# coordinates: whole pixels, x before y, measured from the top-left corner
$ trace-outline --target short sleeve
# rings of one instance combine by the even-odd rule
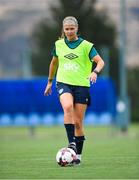
[[[96,57],[94,56],[98,55],[98,53],[96,49],[94,48],[96,47],[92,47],[90,51],[89,56],[90,60],[94,58],[92,57]]]
[[[51,52],[51,55],[57,57],[58,57],[56,53],[56,47],[54,46]]]

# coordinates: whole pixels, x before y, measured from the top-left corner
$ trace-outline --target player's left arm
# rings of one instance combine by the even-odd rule
[[[97,55],[93,57],[93,61],[95,61],[97,65],[94,71],[97,71],[99,74],[103,68],[105,64],[103,60],[100,56],[101,55]]]
[[[95,61],[97,65],[96,66],[96,67],[90,75],[89,79],[90,79],[91,82],[95,83],[97,79],[97,75],[100,73],[103,68],[105,64],[102,58],[97,54],[97,55],[93,57],[92,61]]]

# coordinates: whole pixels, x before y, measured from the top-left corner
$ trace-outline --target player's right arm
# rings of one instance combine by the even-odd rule
[[[51,95],[52,91],[51,86],[52,88],[52,82],[56,73],[58,66],[58,57],[54,56],[53,57],[50,64],[49,71],[48,82],[44,92],[45,97],[46,96]]]

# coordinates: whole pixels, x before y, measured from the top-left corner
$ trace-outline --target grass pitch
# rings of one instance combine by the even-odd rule
[[[24,127],[16,127],[0,128],[0,178],[3,179],[139,179],[139,125],[135,125],[130,127],[127,134],[122,134],[111,129],[107,127],[85,127],[86,141],[85,141],[82,159],[82,163],[80,166],[72,167],[61,167],[56,163],[55,158],[57,151],[62,147],[67,146],[67,142],[64,127],[36,127],[34,136],[31,136],[28,128]]]

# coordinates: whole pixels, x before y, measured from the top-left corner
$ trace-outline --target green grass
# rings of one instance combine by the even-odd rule
[[[135,179],[139,178],[139,125],[133,126],[131,126],[128,133],[123,135],[118,132],[114,131],[107,127],[85,127],[86,137],[81,165],[77,167],[60,167],[55,161],[55,156],[58,150],[62,147],[67,146],[66,136],[65,132],[64,127],[40,127],[36,128],[35,136],[30,136],[28,128],[20,128],[14,127],[4,128],[0,128],[0,178],[3,179],[70,179]]]

